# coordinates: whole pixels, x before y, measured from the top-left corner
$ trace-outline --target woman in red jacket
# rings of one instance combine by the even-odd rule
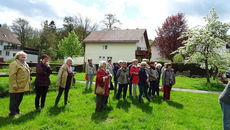
[[[99,112],[103,110],[105,105],[106,105],[106,100],[108,99],[109,93],[109,75],[107,71],[106,70],[106,63],[105,61],[101,61],[99,64],[99,68],[97,72],[96,81],[95,87],[96,101],[96,112]],[[105,91],[104,95],[101,95],[97,94],[96,89],[97,91],[97,87],[105,87]]]
[[[130,74],[132,77],[133,91],[133,97],[136,98],[136,88],[138,85],[139,81],[139,77],[138,73],[140,68],[138,65],[138,61],[139,60],[135,59],[133,61],[133,66],[131,67]]]

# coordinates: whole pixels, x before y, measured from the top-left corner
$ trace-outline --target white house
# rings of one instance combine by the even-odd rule
[[[151,55],[151,60],[156,61],[158,61],[163,58],[162,57],[160,54],[160,51],[158,47],[156,42],[153,42],[151,46],[152,56]]]
[[[146,29],[129,29],[125,30],[111,30],[95,31],[91,32],[89,36],[86,37],[83,41],[85,44],[85,61],[86,63],[88,58],[92,58],[94,63],[97,64],[102,60],[108,61],[106,60],[110,58],[114,61],[112,62],[116,62],[119,60],[127,60],[125,61],[130,62],[135,58],[139,60],[139,61],[144,58],[150,59],[151,57],[151,49],[149,43]]]
[[[0,62],[3,62],[9,59],[13,58],[18,51],[23,51],[27,53],[27,62],[34,62],[36,63],[38,59],[38,50],[30,48],[24,47],[23,49],[20,42],[14,35],[10,30],[4,27],[1,27],[1,23],[0,25]]]

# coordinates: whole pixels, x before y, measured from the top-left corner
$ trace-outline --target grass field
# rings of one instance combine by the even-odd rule
[[[223,91],[223,90],[225,87],[226,86],[220,83],[216,83],[216,81],[212,81],[211,79],[211,83],[206,84],[206,79],[204,78],[191,78],[183,76],[176,76],[176,84],[172,87],[176,88],[193,89],[203,90],[212,91]],[[8,91],[8,77],[0,77],[0,94],[3,93],[7,93]],[[52,75],[50,76],[51,82],[50,88],[55,88],[56,86],[57,75]],[[85,81],[85,73],[76,73],[75,76],[76,80],[83,81]],[[34,88],[34,83],[35,77],[32,77],[31,86],[31,88]],[[94,81],[96,80],[96,76],[95,75]]]
[[[8,113],[9,97],[0,98],[0,117],[0,129],[8,130],[9,129],[85,129],[150,129],[171,129],[169,130],[187,129],[198,130],[196,129],[218,130],[222,130],[222,115],[217,94],[203,94],[172,91],[171,101],[163,101],[161,92],[159,97],[152,98],[151,104],[145,98],[143,104],[139,104],[137,99],[133,99],[128,97],[126,101],[120,100],[115,100],[113,96],[113,91],[110,92],[111,97],[110,98],[111,106],[108,104],[107,110],[100,113],[95,113],[95,96],[92,90],[84,91],[84,84],[76,83],[77,88],[71,88],[69,95],[69,104],[66,106],[63,105],[63,95],[58,106],[59,107],[54,107],[54,102],[57,95],[57,91],[48,91],[45,108],[39,113],[35,112],[34,104],[35,94],[25,95],[20,108],[23,113],[18,119],[8,119]]]

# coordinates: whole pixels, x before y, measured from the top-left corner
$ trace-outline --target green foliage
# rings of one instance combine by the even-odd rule
[[[176,54],[173,58],[173,62],[178,63],[184,62],[183,61],[184,59],[182,55],[180,54]]]
[[[5,61],[7,63],[11,63],[16,60],[15,59],[15,58],[12,58]]]
[[[78,36],[76,35],[74,31],[73,31],[69,33],[68,37],[66,37],[60,41],[59,45],[58,46],[60,52],[62,56],[67,57],[74,57],[81,56],[83,53],[83,49],[81,44],[79,40],[78,41]]]

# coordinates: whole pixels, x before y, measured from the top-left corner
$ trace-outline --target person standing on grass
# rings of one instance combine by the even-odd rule
[[[159,86],[160,82],[161,74],[161,68],[162,66],[159,62],[156,66],[156,69],[158,73],[158,78],[156,82],[156,88],[158,91],[158,97],[159,95],[159,88],[160,84]]]
[[[139,99],[139,103],[141,103],[143,92],[145,95],[145,96],[150,103],[151,101],[148,96],[147,92],[148,86],[148,81],[149,83],[148,79],[147,70],[146,72],[147,63],[145,62],[141,62],[141,67],[139,71],[139,93],[140,91]]]
[[[133,90],[133,97],[136,98],[136,88],[138,87],[139,79],[139,71],[140,67],[138,65],[138,61],[139,60],[135,59],[133,61],[133,66],[131,67],[130,74],[132,78]]]
[[[113,73],[114,77],[114,87],[115,85],[114,90],[114,95],[118,94],[117,93],[117,85],[118,83],[117,76],[116,76],[119,69],[119,67],[118,63],[114,63]]]
[[[219,103],[220,103],[223,115],[223,129],[226,130],[230,130],[230,81],[226,86],[224,90],[220,96],[219,99]]]
[[[150,61],[150,74],[149,75],[150,85],[149,94],[148,92],[149,96],[155,96],[155,92],[157,92],[158,97],[159,95],[159,86],[157,89],[157,82],[158,76],[159,76],[157,71],[155,67],[155,62],[154,61]]]
[[[100,111],[104,110],[104,106],[106,105],[109,95],[109,75],[107,71],[106,70],[106,62],[104,61],[100,61],[99,66],[99,68],[97,72],[96,79],[95,89],[96,99],[96,112],[102,112]],[[97,94],[97,87],[104,87],[104,95]]]
[[[55,106],[57,106],[61,96],[64,90],[64,104],[67,105],[68,101],[68,96],[69,90],[73,84],[74,73],[72,71],[72,65],[73,61],[72,58],[67,58],[66,63],[62,65],[60,69],[59,69],[57,81],[56,85],[59,87],[59,91],[55,102]]]
[[[132,63],[128,66],[129,72],[129,78],[130,80],[128,86],[129,84],[129,96],[132,96],[132,82],[133,78],[131,74],[130,73],[131,68],[134,64],[134,61],[132,61]]]
[[[52,72],[49,64],[50,57],[47,55],[45,54],[41,56],[41,62],[37,64],[36,71],[35,88],[36,93],[35,104],[36,111],[40,111],[39,105],[39,101],[41,97],[41,108],[44,108],[45,104],[46,95],[48,90],[48,88],[50,84],[50,79],[49,77]]]
[[[162,77],[162,84],[164,91],[164,99],[166,100],[170,100],[170,92],[172,87],[175,83],[176,82],[175,79],[175,74],[173,69],[172,68],[172,64],[168,63],[167,65],[166,63],[166,67],[163,72]]]
[[[9,117],[15,117],[17,118],[16,114],[20,114],[21,113],[19,109],[19,107],[23,98],[24,92],[29,91],[30,89],[30,72],[31,70],[26,62],[27,55],[25,52],[21,51],[16,53],[15,58],[16,60],[12,62],[9,66],[9,85],[10,101],[9,108],[10,110]]]
[[[112,63],[112,59],[108,59],[107,69],[111,75],[110,76],[110,90],[113,90],[114,89],[112,81],[113,73],[113,69],[114,67]]]
[[[123,89],[123,98],[125,101],[126,97],[127,89],[129,81],[129,71],[127,67],[127,62],[125,61],[122,62],[122,67],[118,70],[117,75],[119,87],[117,95],[116,99],[117,97],[118,101],[120,99],[120,95],[121,95]]]
[[[96,68],[94,64],[92,63],[92,59],[90,58],[88,58],[88,64],[86,66],[85,71],[87,79],[85,86],[85,89],[89,88],[88,87],[89,81],[90,83],[90,87],[89,87],[91,90],[92,86],[93,80],[96,73]]]

